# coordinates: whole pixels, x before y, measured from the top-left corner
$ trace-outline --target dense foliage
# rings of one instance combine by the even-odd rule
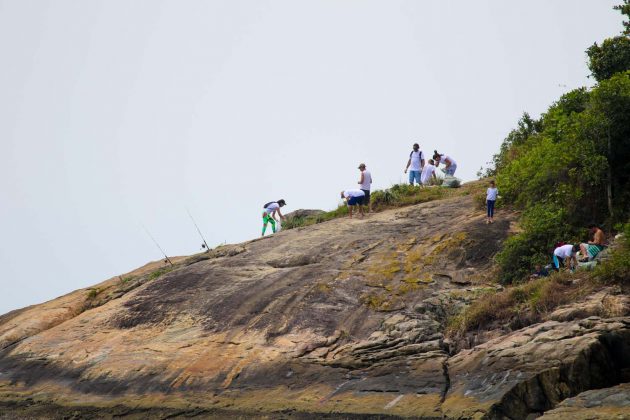
[[[484,175],[496,177],[500,191],[506,202],[523,210],[522,232],[510,238],[497,257],[501,270],[501,280],[507,284],[524,278],[535,264],[549,262],[552,249],[558,241],[572,242],[588,240],[586,226],[590,223],[598,223],[609,228],[630,218],[630,70],[630,39],[624,36],[604,41],[601,47],[595,46],[589,48],[590,66],[599,83],[591,89],[580,88],[565,94],[537,120],[525,114],[516,128],[505,139],[498,154],[494,156],[493,167]],[[627,1],[618,10],[630,12]]]

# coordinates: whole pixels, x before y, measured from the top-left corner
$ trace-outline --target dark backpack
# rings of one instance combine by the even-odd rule
[[[270,205],[274,203],[277,203],[273,201],[272,202],[266,203],[263,207],[263,209],[265,209]]]
[[[422,150],[418,150],[420,160],[422,160],[423,156],[423,154]],[[410,153],[409,159],[410,158],[411,160],[414,151],[412,150]]]

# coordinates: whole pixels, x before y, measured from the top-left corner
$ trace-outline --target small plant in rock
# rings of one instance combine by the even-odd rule
[[[96,298],[96,297],[100,292],[101,291],[97,288],[93,288],[95,289],[89,289],[87,296],[88,299],[92,299]]]
[[[154,280],[171,271],[172,271],[172,267],[164,267],[156,270],[149,274],[148,279],[150,280]]]

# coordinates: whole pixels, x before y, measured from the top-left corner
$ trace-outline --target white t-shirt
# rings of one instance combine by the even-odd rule
[[[420,171],[421,169],[421,162],[424,158],[423,152],[421,151],[417,151],[419,152],[412,151],[410,155],[411,164],[410,165],[409,170],[416,171]]]
[[[556,248],[554,251],[554,255],[555,255],[560,258],[564,259],[565,258],[569,258],[573,256],[573,245],[569,244]]]
[[[433,173],[434,175],[435,170],[436,170],[435,166],[429,163],[424,166],[424,167],[422,171],[421,178],[421,183],[423,184],[427,184],[430,180]]]
[[[455,160],[451,157],[445,154],[444,154],[440,156],[440,160],[439,163],[446,165],[446,160],[448,159],[451,163],[451,165],[457,165]]]
[[[364,169],[363,174],[363,183],[359,185],[362,190],[370,190],[372,181],[371,175],[369,171]]]
[[[280,208],[280,205],[276,202],[272,202],[265,208],[265,212],[270,215],[276,210]]]
[[[492,201],[496,201],[498,194],[498,190],[495,186],[495,188],[488,188],[487,191],[487,200]]]
[[[348,198],[351,197],[361,197],[365,196],[365,193],[361,190],[347,190],[345,191],[344,192],[344,197]]]

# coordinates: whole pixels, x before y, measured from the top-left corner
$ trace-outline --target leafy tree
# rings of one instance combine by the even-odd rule
[[[588,66],[597,81],[601,81],[610,78],[616,73],[630,70],[630,39],[626,36],[620,36],[604,40],[601,46],[596,43],[586,50],[589,60]]]
[[[630,69],[630,0],[624,0],[622,5],[614,6],[614,9],[619,11],[629,19],[623,22],[624,27],[623,36],[606,39],[601,46],[595,43],[586,50],[589,60],[588,66],[597,81],[601,81],[609,78],[616,74]]]
[[[630,0],[624,0],[623,4],[615,6],[614,7],[615,10],[619,10],[622,14],[629,18],[625,22],[624,20],[623,24],[625,28],[623,32],[626,35],[630,35]]]

